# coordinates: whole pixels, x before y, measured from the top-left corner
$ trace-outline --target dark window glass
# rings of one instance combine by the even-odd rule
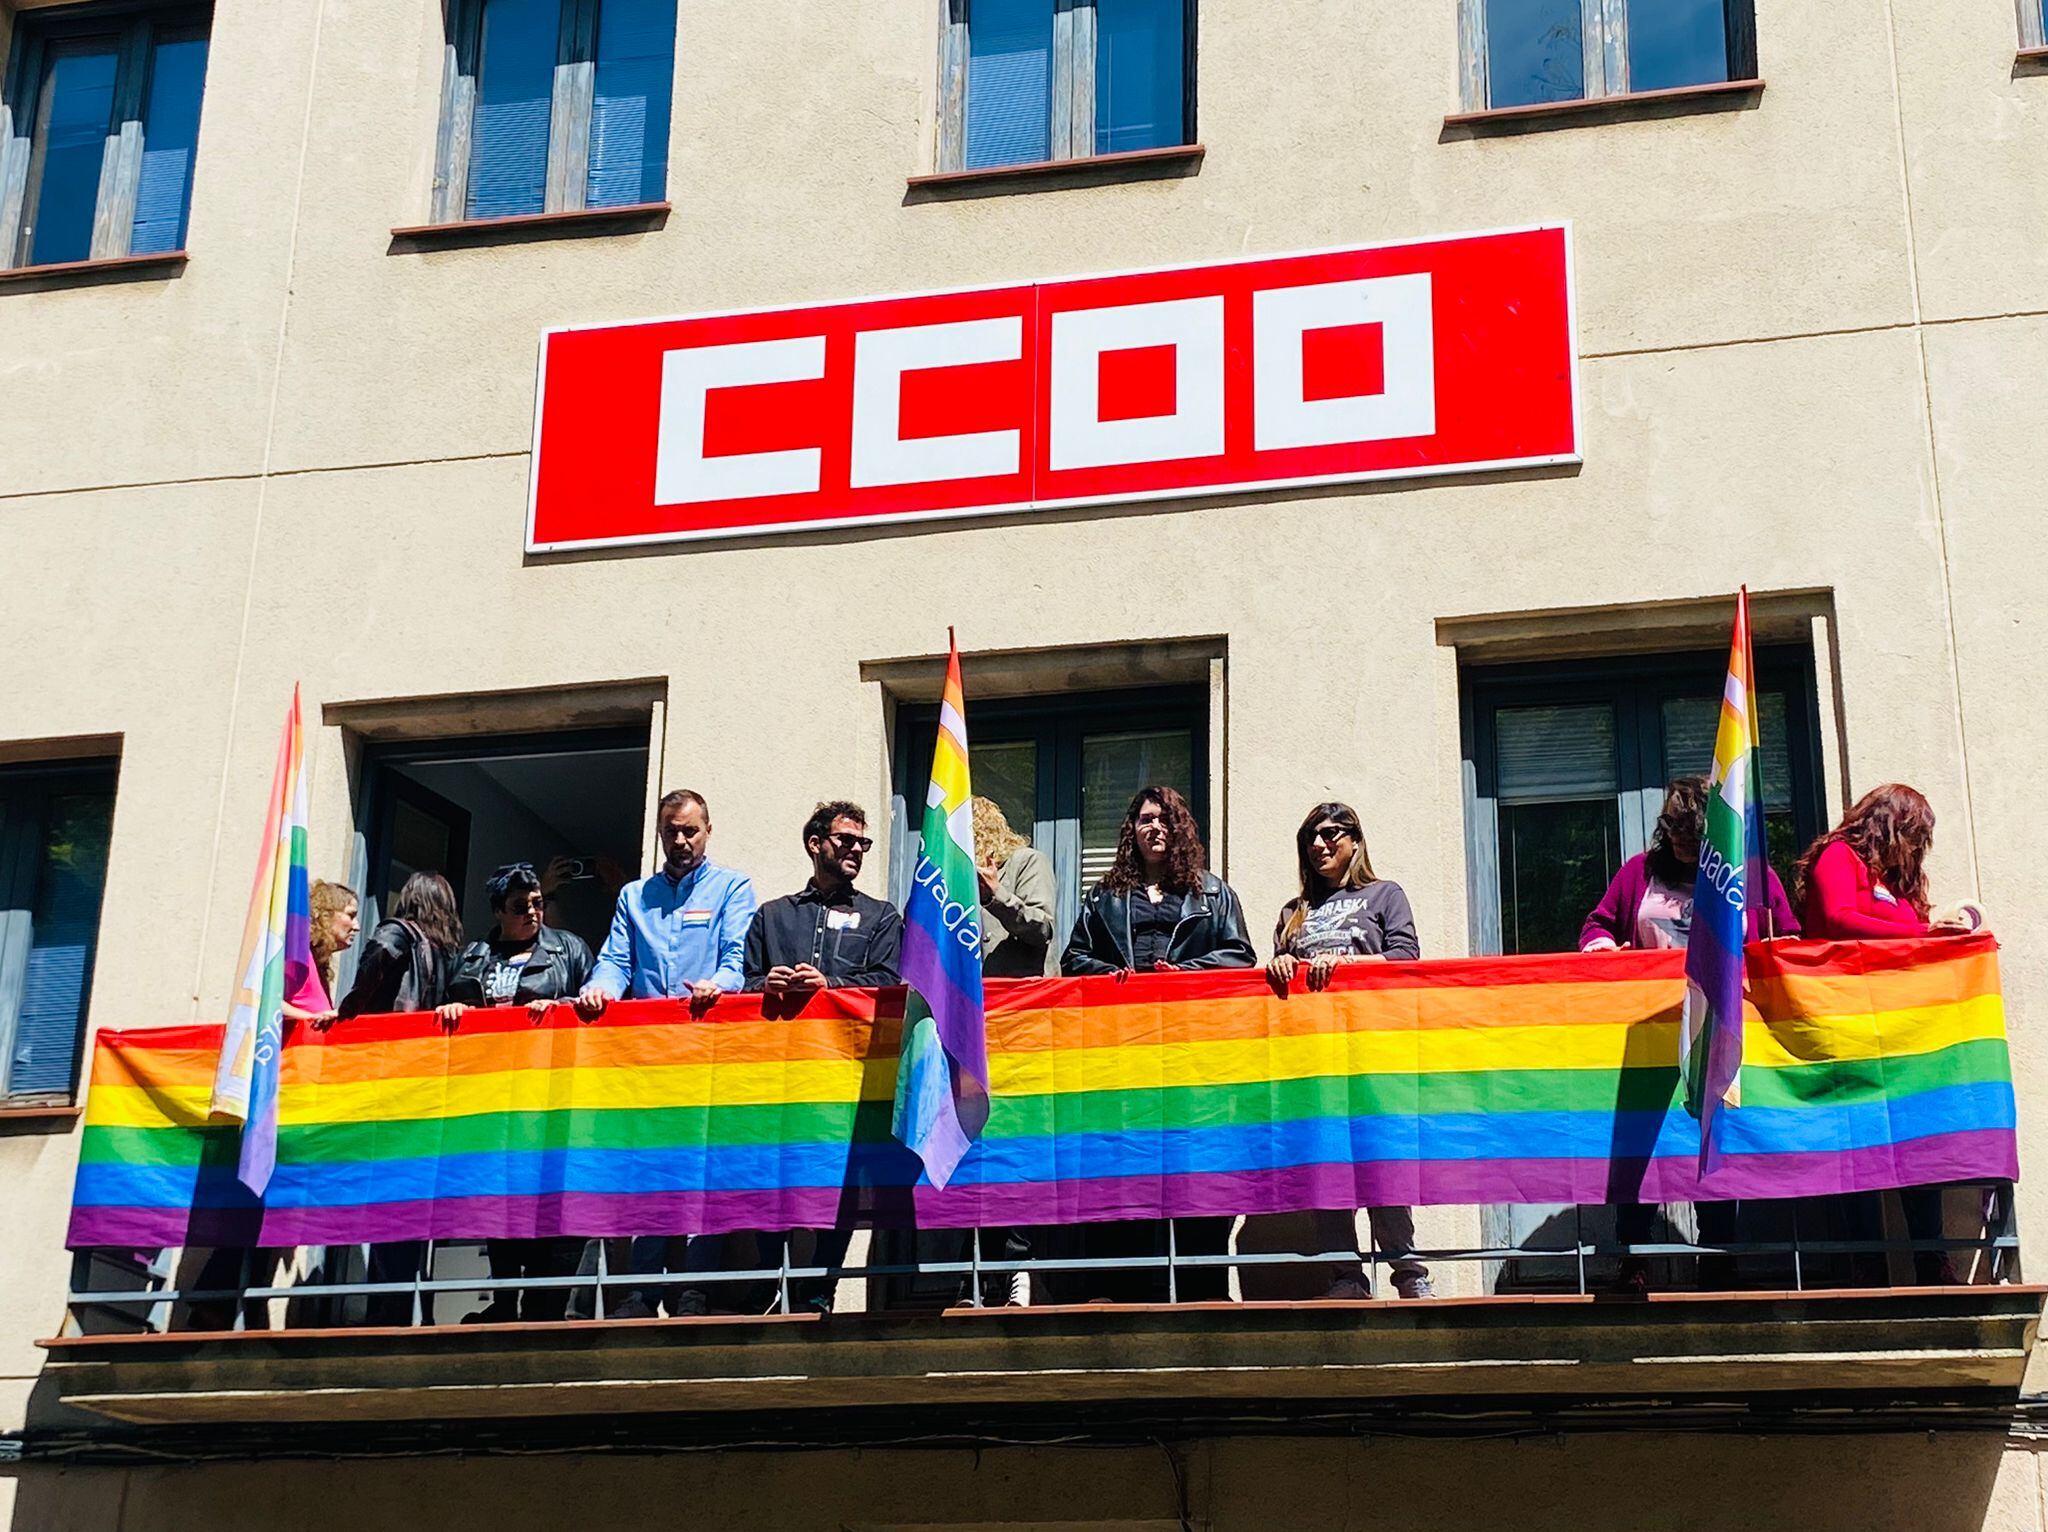
[[[965,105],[965,165],[974,168],[1038,162],[1049,159],[1052,75],[1052,5],[1049,0],[973,0],[969,14],[968,71]]]
[[[89,995],[110,837],[113,796],[112,772],[99,771],[0,776],[0,1038],[7,1041],[0,1063],[0,1083],[9,1097],[73,1091],[86,1004]]]
[[[560,38],[561,0],[484,0],[477,70],[477,94],[467,191],[466,217],[476,219],[540,213],[545,206],[553,85]]]
[[[29,204],[25,216],[30,225],[29,264],[44,264],[85,260],[91,255],[94,222],[106,142],[112,130],[118,54],[113,44],[60,44],[50,49],[39,85],[32,138]]]
[[[676,0],[604,0],[599,11],[586,204],[591,207],[620,206],[661,200],[665,196],[676,26]]]
[[[1486,42],[1489,105],[1497,108],[1581,99],[1585,93],[1580,0],[1486,0]]]
[[[1629,90],[1637,92],[1724,81],[1729,78],[1724,0],[1639,0],[1628,9]]]
[[[1170,146],[1182,143],[1185,137],[1184,85],[1185,73],[1183,0],[1097,0],[1097,54],[1095,152],[1101,154]]]
[[[136,254],[178,250],[185,242],[208,46],[205,36],[172,36],[154,44],[144,117],[144,145],[130,251]]]

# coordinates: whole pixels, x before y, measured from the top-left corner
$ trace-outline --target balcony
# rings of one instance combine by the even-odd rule
[[[1427,1413],[1468,1420],[1579,1411],[1948,1410],[2017,1398],[2045,1290],[2019,1285],[2009,1185],[2013,1126],[1993,944],[1974,938],[1943,943],[1779,944],[1753,951],[1743,1105],[1728,1112],[1722,1169],[1697,1178],[1697,1127],[1676,1102],[1676,954],[1456,961],[1346,969],[1325,995],[1273,993],[1255,973],[991,985],[992,1118],[981,1144],[944,1193],[918,1184],[886,1137],[901,991],[827,992],[791,1018],[736,996],[700,1020],[660,1001],[615,1006],[598,1025],[473,1011],[450,1038],[422,1018],[383,1018],[286,1048],[278,1174],[263,1205],[234,1186],[234,1132],[203,1123],[209,1028],[103,1037],[89,1101],[66,1332],[50,1340],[30,1427],[53,1437],[147,1439],[169,1452],[193,1434],[260,1428],[267,1443],[404,1428],[558,1438],[673,1428],[722,1439],[964,1428],[1131,1430],[1141,1421],[1318,1421]],[[843,1261],[787,1249],[701,1271],[630,1270],[630,1236],[834,1223],[867,1224]],[[1311,1209],[1417,1204],[1420,1248],[1345,1250]],[[584,1252],[573,1274],[486,1276],[482,1239],[552,1237]],[[472,1304],[566,1291],[577,1319],[463,1324]],[[405,1280],[369,1281],[356,1264],[362,1241],[432,1240]],[[690,1291],[711,1313],[616,1318],[619,1297]],[[1387,1277],[1395,1255],[1427,1263],[1443,1297],[1394,1299]],[[1149,1217],[1163,1250],[1106,1249],[1098,1219]],[[200,1246],[301,1250],[288,1283],[248,1256],[198,1260]],[[1884,1188],[1944,1182],[1907,1220]],[[1085,1302],[1111,1271],[1151,1302]],[[1230,1211],[1246,1215],[1227,1247],[1192,1235]],[[1029,1225],[1022,1254],[970,1231]],[[1383,1297],[1323,1296],[1349,1270]],[[995,1307],[1021,1271],[1039,1302]],[[1614,1204],[1662,1206],[1621,1228]]]

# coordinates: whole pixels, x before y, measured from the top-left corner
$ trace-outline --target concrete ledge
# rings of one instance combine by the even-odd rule
[[[730,1413],[1127,1404],[1204,1406],[1252,1399],[1276,1408],[1472,1396],[1557,1400],[1848,1394],[1930,1398],[1963,1394],[2017,1397],[2045,1289],[2005,1286],[1707,1297],[1672,1303],[1610,1302],[1574,1297],[1383,1302],[1000,1309],[943,1314],[650,1321],[424,1329],[71,1338],[44,1342],[51,1356],[36,1394],[45,1420],[90,1418],[151,1427],[268,1423],[444,1421],[659,1413],[703,1418]]]

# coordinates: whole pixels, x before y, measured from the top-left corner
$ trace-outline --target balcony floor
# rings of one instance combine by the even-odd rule
[[[50,1429],[90,1431],[94,1422],[144,1427],[476,1421],[653,1414],[698,1419],[891,1409],[942,1422],[1004,1410],[1176,1409],[1196,1414],[1251,1402],[1281,1414],[1476,1397],[1562,1403],[1856,1397],[1886,1401],[2017,1398],[2047,1287],[2014,1286],[1666,1296],[1633,1302],[1557,1297],[961,1310],[941,1314],[797,1316],[51,1339],[34,1413]]]

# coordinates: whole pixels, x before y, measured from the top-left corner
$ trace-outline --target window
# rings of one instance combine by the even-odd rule
[[[433,217],[448,222],[640,205],[665,198],[676,26],[676,0],[449,0],[449,62]]]
[[[1476,952],[1575,951],[1579,929],[1622,861],[1647,847],[1670,776],[1710,772],[1726,657],[1701,655],[1570,666],[1505,667],[1470,672],[1467,681],[1466,757],[1476,796],[1467,829],[1473,878],[1471,897]],[[1810,654],[1801,649],[1759,649],[1759,721],[1769,857],[1789,891],[1793,865],[1804,846],[1824,828]]]
[[[115,769],[112,763],[67,763],[61,767],[0,768],[0,1104],[16,1106],[69,1101],[73,1095],[98,937],[114,797]]]
[[[998,803],[1012,827],[1052,858],[1059,884],[1055,947],[1062,945],[1078,914],[1081,894],[1109,870],[1130,796],[1147,784],[1173,785],[1187,797],[1207,836],[1209,698],[1203,689],[1162,687],[1142,692],[970,702],[967,719],[973,791]],[[892,820],[891,897],[900,903],[906,898],[920,842],[922,811],[936,734],[936,707],[925,705],[900,712]]]
[[[1756,72],[1753,0],[1462,0],[1467,110],[1484,110],[1607,97],[1753,78]]]
[[[2021,45],[2023,50],[2040,50],[2048,47],[2048,0],[2019,0],[2019,13],[2021,33]]]
[[[939,170],[982,169],[1169,147],[1193,142],[1193,0],[951,0],[944,40]]]
[[[0,111],[0,266],[36,266],[180,251],[185,245],[208,49],[208,11],[191,9],[124,10],[117,13],[63,11],[19,18]]]

